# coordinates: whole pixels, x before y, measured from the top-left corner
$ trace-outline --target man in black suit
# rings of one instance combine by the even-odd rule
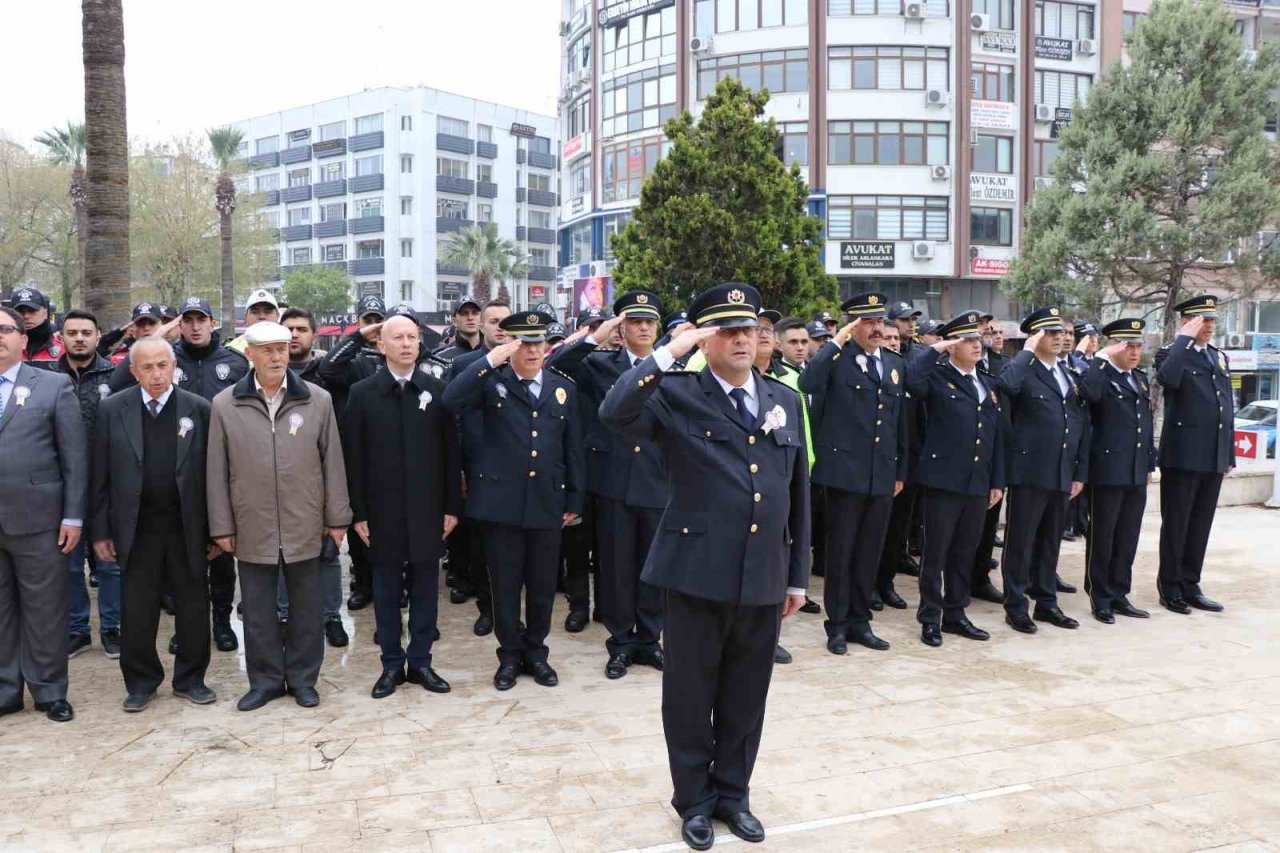
[[[434,693],[448,693],[451,686],[433,670],[431,648],[437,625],[438,563],[444,551],[444,541],[456,524],[461,508],[461,476],[456,418],[443,407],[444,382],[416,368],[420,334],[416,322],[404,317],[393,317],[383,324],[378,346],[386,359],[386,369],[352,386],[341,429],[355,532],[370,549],[375,612],[383,671],[372,691],[373,699],[389,697],[406,680]],[[407,657],[401,643],[400,593],[408,579],[410,644]]]
[[[1161,524],[1158,587],[1161,605],[1175,613],[1188,614],[1191,607],[1217,613],[1225,608],[1202,593],[1200,583],[1202,569],[1223,476],[1235,466],[1233,393],[1227,356],[1209,343],[1216,325],[1216,298],[1207,294],[1186,299],[1176,307],[1185,321],[1173,343],[1162,347],[1155,358],[1156,379],[1164,389],[1164,417],[1159,454],[1161,473]]]
[[[987,511],[983,529],[973,563],[973,573],[971,581],[971,597],[997,604],[1003,604],[1003,595],[990,581],[990,572],[1000,564],[992,558],[996,546],[998,526],[1004,503],[1003,498]],[[1008,359],[1003,353],[1004,331],[991,314],[984,314],[982,330],[983,354],[977,369],[998,380]]]
[[[1105,624],[1113,624],[1115,614],[1145,619],[1150,614],[1133,606],[1127,597],[1131,587],[1132,567],[1138,544],[1150,475],[1156,464],[1156,450],[1153,439],[1153,416],[1149,380],[1137,366],[1142,358],[1144,319],[1121,318],[1105,326],[1103,332],[1113,343],[1098,353],[1081,379],[1080,388],[1090,405],[1091,420],[1089,493],[1092,512],[1087,532],[1085,591],[1089,596],[1094,617]]]
[[[663,678],[663,721],[674,788],[672,804],[683,820],[682,837],[692,849],[707,850],[715,840],[710,817],[722,818],[737,837],[761,842],[765,830],[750,811],[749,782],[762,734],[766,700],[781,621],[804,606],[809,556],[809,484],[801,402],[792,387],[754,371],[760,295],[751,285],[731,283],[711,288],[693,300],[688,313],[698,329],[683,328],[670,342],[623,375],[604,398],[601,421],[631,441],[651,440],[661,447],[670,484],[667,502],[643,572],[644,580],[665,590],[665,666]],[[700,344],[708,366],[699,372],[671,371],[672,365]]]
[[[130,350],[130,369],[139,384],[102,400],[94,438],[93,469],[94,548],[100,559],[122,564],[122,629],[120,662],[126,688],[125,712],[143,711],[164,679],[164,669],[155,649],[162,595],[172,592],[176,618],[177,649],[172,683],[175,695],[197,704],[211,704],[217,697],[204,683],[210,657],[210,624],[207,595],[207,563],[218,552],[208,539],[206,499],[206,466],[209,402],[174,385],[176,359],[172,346],[161,337],[147,337],[136,342]]]

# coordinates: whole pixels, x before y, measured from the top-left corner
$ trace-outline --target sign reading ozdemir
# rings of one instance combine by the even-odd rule
[[[669,6],[675,5],[675,0],[600,0],[598,19],[600,27],[617,26],[636,16],[648,13]]]

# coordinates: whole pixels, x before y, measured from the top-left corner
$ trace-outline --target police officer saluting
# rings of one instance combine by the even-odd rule
[[[1173,343],[1162,348],[1155,357],[1156,378],[1164,390],[1164,416],[1159,453],[1161,472],[1161,524],[1158,584],[1161,605],[1174,612],[1187,614],[1191,607],[1212,612],[1222,611],[1224,606],[1206,597],[1200,589],[1201,572],[1222,479],[1235,464],[1233,399],[1227,357],[1209,343],[1216,325],[1216,297],[1201,294],[1175,306],[1185,321]]]
[[[631,441],[656,441],[664,456],[670,486],[666,505],[642,578],[665,591],[665,653],[662,712],[674,789],[673,806],[683,819],[682,837],[692,849],[707,850],[715,840],[710,817],[724,819],[733,833],[747,841],[763,841],[764,829],[750,811],[748,786],[763,728],[765,705],[781,620],[802,607],[808,571],[808,478],[800,402],[794,390],[753,370],[760,295],[748,284],[725,284],[711,288],[693,300],[688,313],[698,329],[683,328],[674,339],[621,377],[605,397],[600,419]],[[707,369],[698,372],[666,371],[697,344],[706,355]]]
[[[482,411],[484,444],[479,448],[468,485],[467,514],[484,525],[486,557],[492,576],[500,664],[493,681],[497,690],[511,689],[521,673],[533,675],[535,682],[548,688],[558,684],[557,674],[547,661],[547,638],[555,597],[562,528],[582,512],[584,490],[582,444],[577,410],[577,390],[566,376],[542,365],[546,351],[546,328],[555,318],[540,312],[522,312],[505,317],[500,326],[512,339],[476,359],[446,386],[443,403],[456,414]],[[526,595],[525,629],[520,628],[521,593]]]
[[[1096,355],[1082,377],[1079,388],[1090,404],[1091,419],[1089,500],[1092,513],[1088,529],[1085,587],[1096,620],[1113,625],[1115,614],[1144,619],[1150,614],[1133,606],[1127,599],[1146,500],[1147,486],[1156,463],[1149,381],[1137,367],[1142,355],[1145,320],[1125,317],[1104,326],[1102,331],[1112,343]]]

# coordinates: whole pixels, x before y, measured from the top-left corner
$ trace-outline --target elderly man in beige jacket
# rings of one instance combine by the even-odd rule
[[[207,490],[210,535],[224,551],[235,554],[239,562],[249,692],[238,702],[238,709],[249,712],[289,693],[302,707],[314,707],[320,701],[315,688],[324,653],[322,600],[318,563],[322,550],[335,551],[352,519],[336,418],[329,393],[288,371],[290,330],[266,320],[250,327],[245,334],[251,373],[213,398],[209,434]],[[284,573],[292,613],[286,627],[279,623],[276,613],[277,578]]]

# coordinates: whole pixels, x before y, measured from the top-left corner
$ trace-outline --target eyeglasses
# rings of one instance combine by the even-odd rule
[[[20,332],[19,328],[13,325],[4,324],[6,325],[0,325],[0,335],[16,334]]]

